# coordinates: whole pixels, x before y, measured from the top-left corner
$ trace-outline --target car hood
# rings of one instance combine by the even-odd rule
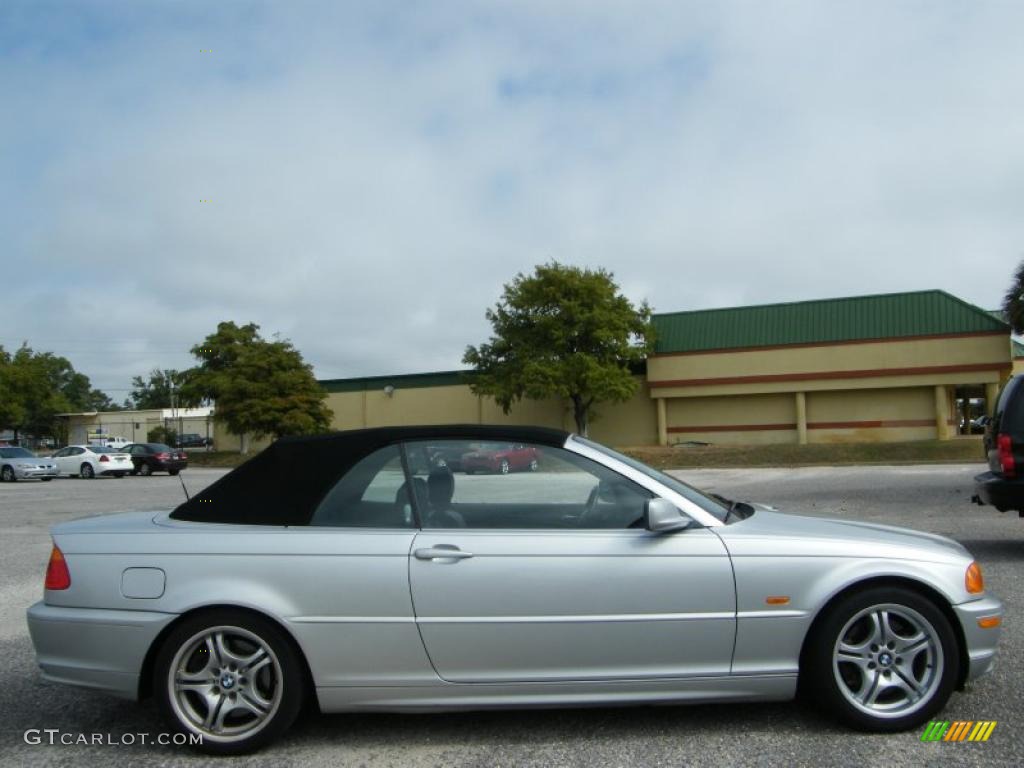
[[[950,538],[899,527],[849,520],[813,517],[784,513],[759,505],[754,505],[755,513],[746,520],[714,529],[721,537],[732,554],[850,557],[871,557],[924,560],[938,562],[969,562],[972,558],[967,549]]]

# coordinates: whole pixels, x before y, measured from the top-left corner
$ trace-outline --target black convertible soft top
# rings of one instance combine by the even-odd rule
[[[386,427],[340,432],[310,437],[281,438],[264,450],[176,508],[170,515],[171,519],[203,522],[260,525],[307,525],[318,503],[345,472],[364,457],[385,446],[406,441],[456,439],[531,443],[558,447],[563,445],[569,434],[565,431],[539,427],[475,425],[441,425],[436,426]]]

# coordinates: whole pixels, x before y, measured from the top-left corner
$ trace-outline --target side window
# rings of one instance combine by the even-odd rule
[[[387,446],[365,457],[347,471],[323,498],[314,512],[309,525],[314,526],[375,528],[413,528],[414,518],[398,446]]]
[[[80,447],[70,448],[70,455],[74,456],[77,455],[82,455],[85,453],[85,449]]]
[[[630,480],[588,459],[560,448],[536,445],[458,440],[412,442],[406,445],[417,505],[424,529],[453,528],[490,529],[622,529],[643,527],[646,502],[654,495]]]

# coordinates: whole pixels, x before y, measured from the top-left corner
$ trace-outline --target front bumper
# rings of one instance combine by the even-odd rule
[[[138,699],[140,675],[145,657],[157,636],[176,616],[172,614],[137,611],[67,608],[37,602],[27,610],[28,627],[44,680],[103,691],[127,699]]]
[[[1024,478],[1007,479],[990,471],[978,475],[974,478],[975,484],[975,498],[979,503],[993,506],[1000,511],[1015,510],[1024,512]]]
[[[978,600],[952,606],[962,627],[965,640],[968,666],[964,680],[969,682],[990,672],[994,664],[994,657],[1002,629],[1001,625],[987,629],[979,627],[978,622],[981,618],[996,617],[1003,618],[1004,608],[1002,602],[994,596],[985,596]]]
[[[55,466],[47,468],[41,467],[31,467],[33,468],[15,466],[13,467],[15,475],[18,479],[31,479],[54,478],[58,477],[58,471]]]

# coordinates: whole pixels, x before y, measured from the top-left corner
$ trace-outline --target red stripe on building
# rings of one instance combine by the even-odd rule
[[[773,374],[749,376],[740,376],[654,381],[649,382],[650,388],[689,387],[728,384],[762,383],[867,378],[990,371],[999,371],[1006,368],[1005,363],[982,363],[957,365],[896,368],[829,371],[785,374]]]

